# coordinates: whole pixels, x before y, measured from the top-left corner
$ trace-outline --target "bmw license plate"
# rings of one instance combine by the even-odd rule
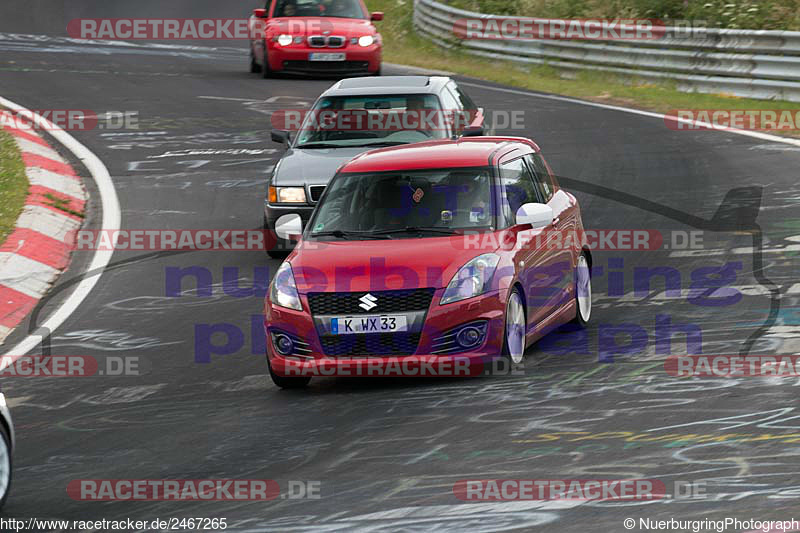
[[[330,329],[331,333],[341,335],[346,334],[379,333],[404,332],[408,330],[407,317],[403,315],[376,315],[374,316],[344,317],[337,317],[331,319]]]
[[[309,61],[345,61],[346,56],[345,53],[331,53],[315,52],[309,54]]]

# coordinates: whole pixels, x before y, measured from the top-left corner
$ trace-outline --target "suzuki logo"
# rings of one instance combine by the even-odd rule
[[[367,311],[369,311],[376,307],[377,298],[368,293],[358,300],[362,303],[358,306]]]

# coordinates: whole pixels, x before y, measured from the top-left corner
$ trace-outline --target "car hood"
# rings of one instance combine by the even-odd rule
[[[326,185],[334,175],[336,171],[340,166],[359,154],[369,150],[367,147],[355,147],[353,148],[319,149],[289,149],[277,165],[272,178],[272,185],[281,186],[301,185],[305,184],[316,185]]]
[[[311,292],[352,292],[409,289],[432,287],[439,288],[446,287],[453,277],[465,263],[482,254],[496,250],[498,246],[476,246],[474,239],[460,235],[439,237],[362,241],[317,241],[301,242],[289,258],[299,292],[305,294]]]
[[[289,33],[293,35],[301,35],[322,34],[327,30],[333,35],[340,35],[346,37],[359,37],[365,35],[372,35],[376,34],[375,27],[370,20],[329,17],[290,17],[288,18],[278,18],[270,19],[267,23],[267,31]]]

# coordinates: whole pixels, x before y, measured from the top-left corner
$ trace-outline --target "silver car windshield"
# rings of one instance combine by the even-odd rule
[[[295,148],[329,148],[333,147],[392,146],[429,140],[447,138],[449,134],[447,119],[441,108],[438,97],[431,94],[410,94],[406,95],[344,96],[322,98],[306,115],[297,138]]]

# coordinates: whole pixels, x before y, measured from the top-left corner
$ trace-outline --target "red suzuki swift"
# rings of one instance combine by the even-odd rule
[[[520,364],[527,346],[557,326],[573,320],[583,327],[591,316],[590,250],[580,244],[583,226],[576,198],[559,187],[535,143],[524,138],[477,137],[434,141],[367,152],[346,163],[333,178],[304,231],[298,215],[284,215],[275,228],[281,237],[301,240],[274,276],[264,305],[268,364],[273,381],[282,388],[305,386],[313,375],[448,375],[431,369],[464,369],[452,362],[484,363],[498,359]],[[400,374],[385,373],[392,364]]]

